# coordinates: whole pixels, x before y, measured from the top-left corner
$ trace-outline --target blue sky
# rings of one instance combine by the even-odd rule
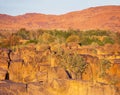
[[[108,5],[120,5],[120,0],[0,0],[0,14],[18,15],[19,15],[27,13],[36,13],[53,14],[63,14],[68,12],[81,10],[84,9],[91,7],[99,6]]]

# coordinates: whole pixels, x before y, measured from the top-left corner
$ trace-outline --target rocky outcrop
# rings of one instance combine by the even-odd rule
[[[8,54],[9,50],[7,49],[0,49],[0,80],[5,80],[6,79],[6,75],[8,71],[8,65],[9,59]]]
[[[93,84],[92,82],[71,80],[53,80],[52,83],[48,84],[46,84],[42,82],[33,82],[26,85],[26,84],[19,83],[15,83],[10,81],[0,81],[0,95],[118,95],[120,94],[119,92],[114,86],[110,85],[103,84],[99,83]]]
[[[15,51],[12,51],[8,49],[1,49],[0,52],[0,95],[82,95],[120,95],[120,72],[119,68],[120,68],[119,60],[115,61],[111,61],[111,59],[110,58],[111,66],[107,71],[106,73],[107,73],[106,77],[100,77],[99,62],[102,58],[97,55],[97,49],[95,53],[94,51],[94,47],[93,49],[86,47],[75,47],[79,49],[72,48],[68,49],[71,50],[71,54],[75,52],[76,52],[81,56],[84,58],[88,65],[88,66],[85,72],[82,77],[84,81],[77,80],[73,80],[72,77],[70,78],[69,72],[68,72],[57,64],[58,58],[51,54],[51,52],[47,46],[44,51],[43,47],[42,50],[37,48],[24,47],[19,49]],[[63,53],[65,50],[67,49],[63,49]],[[111,52],[110,49],[108,53]],[[118,49],[117,53],[120,50]],[[85,48],[85,52],[84,49],[84,48]]]
[[[7,73],[9,76],[9,80],[16,82],[20,82],[24,83],[35,82],[42,81],[46,82],[50,82],[54,79],[67,79],[68,77],[68,76],[64,69],[60,67],[57,67],[55,64],[55,58],[51,56],[49,50],[42,51],[38,51],[34,48],[25,47],[27,48],[22,48],[13,52],[10,53],[10,57],[8,57],[8,63],[10,64],[8,69],[7,72]]]
[[[118,95],[116,94],[120,95],[119,94],[115,88],[113,87],[115,86],[112,86],[104,84],[99,83],[93,84],[93,82],[82,81],[76,80],[54,80],[52,85],[51,83],[51,86],[53,90],[52,95]]]
[[[0,69],[0,80],[5,80],[6,78],[7,70],[5,70],[1,68]]]
[[[0,95],[27,95],[26,92],[26,85],[21,83],[17,83],[9,81],[0,81]]]

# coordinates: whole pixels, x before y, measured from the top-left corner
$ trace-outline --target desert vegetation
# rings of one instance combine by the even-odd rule
[[[109,31],[101,30],[90,30],[86,31],[74,30],[71,29],[67,30],[44,30],[40,29],[35,31],[34,29],[34,31],[30,30],[32,31],[27,30],[24,28],[21,29],[17,31],[17,32],[6,35],[5,35],[1,33],[0,36],[1,41],[0,44],[1,44],[0,46],[3,47],[7,47],[19,45],[26,45],[31,43],[38,44],[43,44],[60,43],[60,44],[67,43],[72,43],[70,42],[76,43],[83,46],[90,45],[94,45],[103,46],[107,44],[116,44],[114,43],[118,44],[120,43],[119,38],[120,38],[119,36],[120,34],[118,33],[114,33]]]

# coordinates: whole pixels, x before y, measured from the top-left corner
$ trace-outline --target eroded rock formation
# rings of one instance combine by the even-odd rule
[[[83,74],[83,80],[75,80],[70,77],[69,72],[66,72],[66,70],[56,64],[57,59],[56,57],[51,55],[51,50],[50,52],[48,48],[41,50],[35,48],[31,48],[27,47],[25,48],[21,48],[15,51],[12,51],[8,49],[0,49],[0,95],[119,95],[120,93],[120,86],[119,82],[120,74],[120,69],[119,71],[120,65],[117,63],[115,63],[114,59],[108,59],[112,62],[112,66],[110,68],[107,72],[108,76],[103,78],[99,77],[99,73],[98,63],[101,58],[105,56],[99,52],[99,54],[98,55],[99,47],[95,53],[94,51],[94,47],[93,49],[85,47],[75,47],[78,49],[73,48],[69,48],[71,49],[71,54],[76,51],[77,53],[85,59],[88,64],[88,68],[86,69],[86,73]],[[113,82],[117,82],[116,85],[112,85],[116,83]],[[118,58],[119,54],[115,57]],[[66,50],[64,46],[63,50]],[[117,79],[115,80],[110,80],[112,79]],[[109,53],[111,52],[110,50]],[[112,82],[114,83],[109,83]]]

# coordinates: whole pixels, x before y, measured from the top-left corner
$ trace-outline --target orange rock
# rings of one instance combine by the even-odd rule
[[[36,29],[41,29],[39,28],[46,29],[70,29],[68,28],[75,29],[86,30],[95,29],[108,30],[120,32],[119,27],[120,10],[120,6],[100,6],[102,7],[98,7],[86,9],[81,11],[73,12],[62,15],[57,16],[55,15],[47,15],[34,13],[30,13],[23,15],[12,17],[14,16],[5,15],[1,14],[0,17],[0,21],[1,21],[0,25],[0,29],[2,30],[6,29],[7,30],[12,30],[19,29],[24,27],[24,28],[33,30]],[[3,22],[5,23],[2,23]]]

